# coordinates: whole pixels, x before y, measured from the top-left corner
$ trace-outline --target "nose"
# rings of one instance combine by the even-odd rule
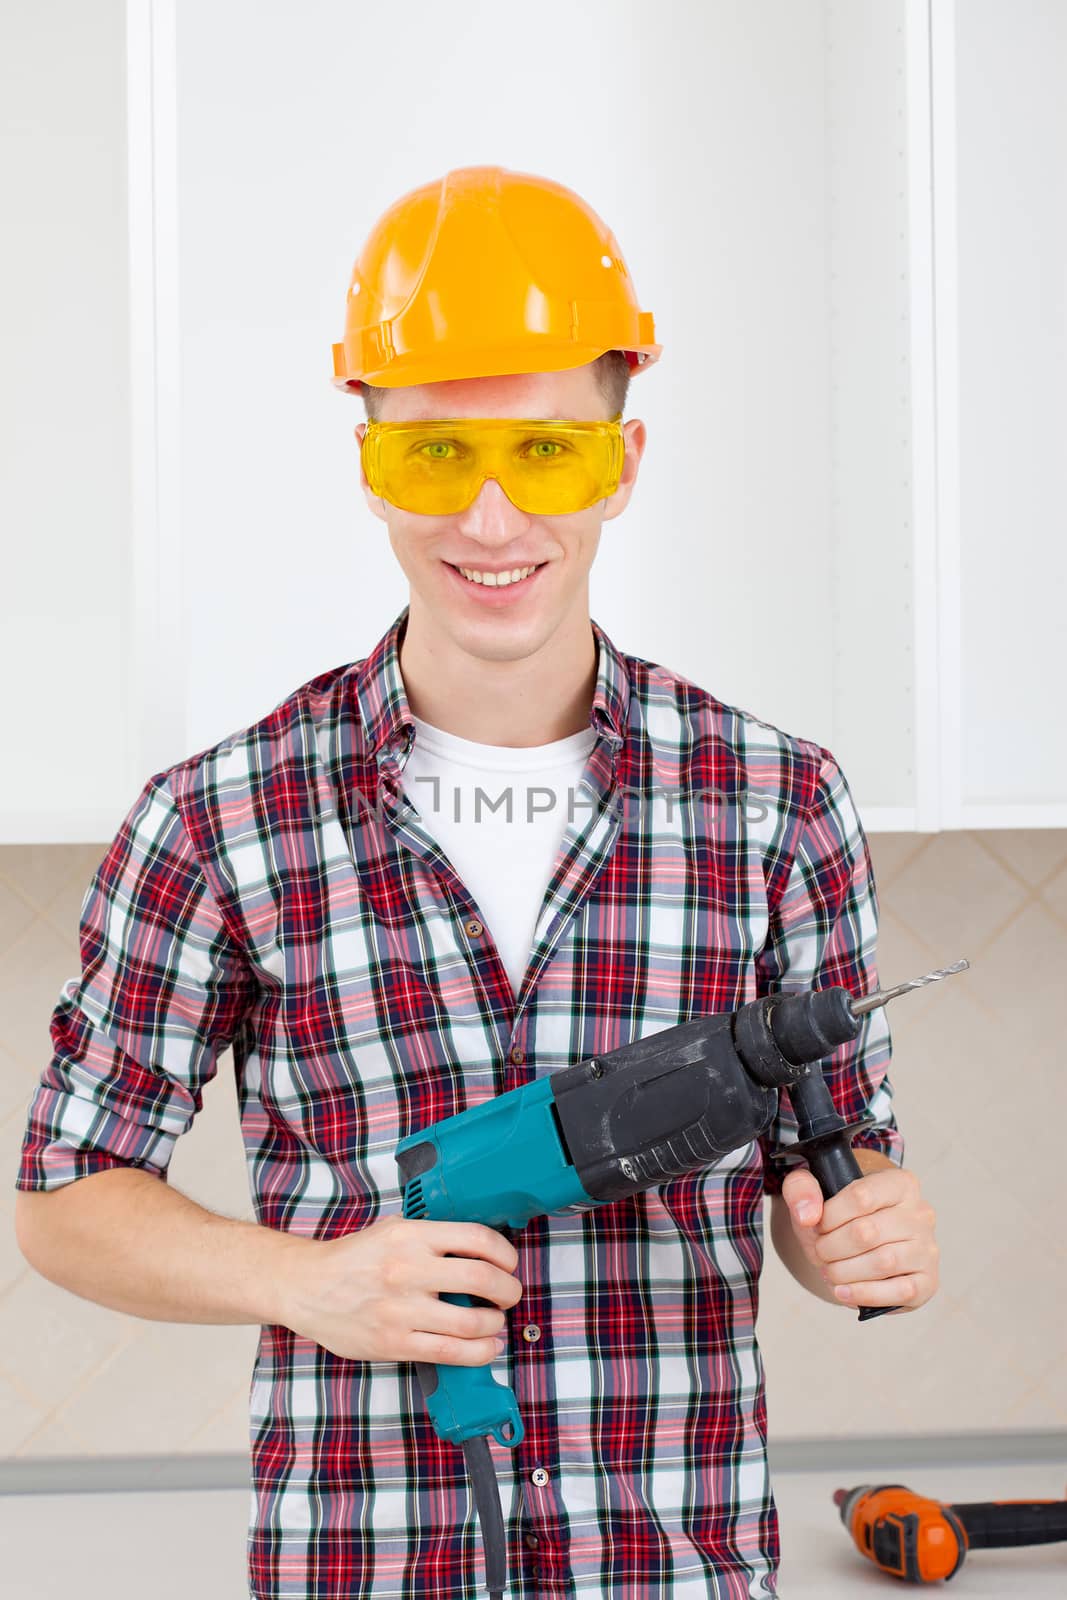
[[[530,525],[531,518],[510,500],[497,480],[488,476],[470,505],[456,516],[456,525],[459,531],[488,547],[507,544]]]

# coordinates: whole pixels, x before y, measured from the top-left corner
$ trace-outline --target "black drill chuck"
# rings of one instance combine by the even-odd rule
[[[864,1019],[853,1014],[850,993],[840,986],[818,991],[781,992],[763,997],[740,1008],[734,1015],[734,1042],[750,1075],[767,1087],[790,1087],[811,1072],[811,1065],[829,1055],[838,1045],[856,1037]]]

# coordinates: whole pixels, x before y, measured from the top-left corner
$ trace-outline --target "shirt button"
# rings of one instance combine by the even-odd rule
[[[521,1046],[516,1045],[511,1048],[509,1054],[509,1058],[512,1063],[519,1066],[525,1062],[525,1052]]]
[[[467,933],[472,937],[480,937],[484,930],[482,922],[475,918],[468,920],[465,925]]]
[[[532,1533],[527,1533],[524,1537],[525,1545],[531,1549],[537,1549],[539,1546],[539,1539],[537,1535]]]
[[[526,1342],[531,1343],[537,1342],[541,1336],[541,1330],[539,1326],[531,1323],[527,1325],[523,1328],[523,1337]]]
[[[531,1482],[538,1487],[543,1487],[547,1485],[549,1481],[549,1472],[545,1469],[540,1467],[535,1469],[531,1473]]]

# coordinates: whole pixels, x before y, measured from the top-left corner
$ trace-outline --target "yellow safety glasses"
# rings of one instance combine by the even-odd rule
[[[533,515],[559,515],[585,510],[617,490],[625,454],[620,411],[612,421],[562,421],[491,419],[369,422],[361,446],[362,465],[372,491],[399,509],[426,515],[450,515],[470,506],[487,478],[493,477],[516,507]]]

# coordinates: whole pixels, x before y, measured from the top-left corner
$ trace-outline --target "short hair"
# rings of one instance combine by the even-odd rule
[[[631,376],[631,368],[625,353],[620,350],[607,350],[590,364],[599,393],[608,409],[609,418],[624,412]],[[367,420],[380,420],[384,397],[392,391],[388,388],[371,385],[361,378],[359,393],[363,399]]]

